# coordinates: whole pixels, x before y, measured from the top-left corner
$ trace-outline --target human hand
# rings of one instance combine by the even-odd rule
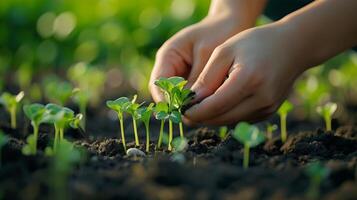
[[[191,89],[197,93],[194,101],[200,102],[185,112],[185,118],[187,123],[198,123],[219,125],[222,124],[231,124],[240,121],[255,121],[263,119],[275,112],[288,94],[291,87],[295,80],[306,68],[296,59],[300,57],[299,52],[299,48],[293,44],[286,27],[277,22],[270,25],[250,29],[242,32],[231,38],[215,49],[206,65]]]

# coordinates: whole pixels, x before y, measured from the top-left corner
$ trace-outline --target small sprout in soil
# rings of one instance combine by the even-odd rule
[[[136,103],[137,95],[134,95],[134,96],[130,103],[125,105],[125,111],[131,115],[132,116],[132,120],[134,133],[135,141],[135,145],[137,146],[141,145],[139,143],[139,140],[137,128],[137,120],[140,119],[140,114],[139,116],[138,110],[142,104],[140,104]]]
[[[325,105],[317,107],[317,111],[324,119],[326,125],[326,129],[327,131],[331,131],[332,130],[331,126],[332,116],[335,112],[337,109],[337,104],[332,102],[329,102],[325,104]]]
[[[247,169],[249,164],[249,152],[251,147],[254,147],[258,145],[263,142],[264,142],[265,138],[264,134],[260,132],[258,128],[255,126],[245,122],[240,122],[235,128],[232,136],[240,142],[244,144],[244,155],[243,166],[246,170]]]
[[[273,137],[273,132],[277,130],[278,128],[279,127],[275,124],[272,124],[268,123],[266,129],[266,134],[268,139],[271,140]]]
[[[157,148],[161,148],[161,146],[163,138],[163,133],[165,120],[169,118],[168,104],[164,102],[158,102],[155,107],[155,113],[156,111],[155,117],[157,120],[161,120],[160,130],[159,137],[158,141]]]
[[[106,103],[107,107],[108,107],[113,110],[117,112],[120,125],[121,135],[122,143],[125,151],[126,153],[126,146],[124,128],[124,123],[123,114],[127,106],[127,105],[131,103],[129,99],[126,97],[121,97],[113,101],[107,101]]]
[[[281,139],[283,143],[286,141],[287,137],[287,128],[286,121],[287,115],[293,108],[293,104],[288,101],[285,101],[280,107],[278,111],[278,113],[280,117]]]
[[[11,128],[16,129],[17,125],[16,124],[16,115],[19,102],[23,99],[24,95],[24,92],[21,92],[16,95],[12,95],[9,93],[6,92],[2,94],[0,98],[0,104],[2,104],[10,114],[11,120]]]
[[[219,138],[220,136],[221,140],[225,140],[227,136],[228,131],[228,127],[226,126],[221,126],[219,129]]]
[[[306,167],[305,172],[308,177],[309,175],[310,180],[310,184],[307,195],[311,199],[318,199],[320,195],[320,186],[322,181],[327,178],[330,172],[329,168],[325,167],[320,163],[319,162],[315,162],[315,163],[310,164]]]
[[[183,152],[187,149],[188,145],[188,140],[185,138],[177,137],[172,141],[173,151],[176,152]]]
[[[1,130],[0,133],[0,168],[2,165],[2,150],[3,146],[9,141],[8,135],[7,137]]]
[[[146,132],[146,152],[149,152],[150,142],[150,129],[149,124],[150,126],[150,120],[153,110],[154,103],[152,103],[147,107],[142,107],[138,109],[138,112],[140,116],[140,119],[144,124]]]
[[[90,97],[89,96],[88,92],[87,92],[83,90],[78,89],[80,88],[75,88],[72,92],[73,96],[73,100],[79,105],[79,110],[81,114],[82,112],[83,118],[83,120],[81,122],[81,126],[84,131],[86,127],[86,113],[89,100]]]
[[[27,145],[24,146],[22,150],[23,154],[28,155],[35,155],[37,151],[37,141],[39,132],[39,128],[40,124],[44,122],[44,117],[46,113],[46,109],[44,105],[40,104],[33,104],[29,105],[25,105],[23,108],[25,115],[31,120],[31,124],[33,127],[34,132],[33,135],[28,136],[27,139]]]
[[[68,102],[72,95],[73,87],[69,82],[58,80],[60,79],[55,76],[54,77],[50,77],[44,80],[44,89],[46,96],[46,98],[52,102],[60,105],[63,106]]]

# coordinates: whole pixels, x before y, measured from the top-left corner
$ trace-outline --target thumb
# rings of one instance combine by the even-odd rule
[[[192,86],[191,90],[195,92],[195,98],[193,99],[193,103],[196,103],[209,96],[215,92],[222,84],[226,78],[228,74],[230,68],[234,61],[233,52],[229,47],[222,45],[214,50],[211,56],[203,70],[196,81]]]

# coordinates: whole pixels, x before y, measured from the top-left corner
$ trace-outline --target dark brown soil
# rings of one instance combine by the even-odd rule
[[[298,132],[291,132],[287,142],[283,145],[278,136],[251,150],[250,155],[250,167],[246,171],[242,167],[243,153],[241,144],[230,136],[221,141],[214,129],[202,128],[187,131],[186,135],[189,140],[189,146],[183,154],[170,153],[165,150],[155,151],[155,143],[151,144],[151,152],[144,158],[127,157],[119,140],[116,136],[119,130],[117,122],[111,121],[107,118],[90,119],[88,130],[92,135],[88,139],[79,136],[78,132],[69,129],[67,136],[72,139],[76,146],[87,150],[87,158],[83,163],[76,165],[66,182],[64,193],[68,192],[66,198],[75,199],[161,199],[166,200],[175,199],[179,200],[188,199],[306,199],[309,185],[309,179],[304,172],[306,165],[315,161],[319,161],[331,170],[330,175],[321,184],[321,199],[357,199],[357,126],[341,126],[336,131],[328,132],[321,130]],[[21,148],[24,144],[24,133],[31,132],[31,128],[26,126],[17,130],[11,130],[5,122],[0,123],[0,129],[7,133],[11,138],[10,142],[4,146],[2,153],[2,165],[0,169],[0,198],[7,199],[54,199],[50,183],[51,176],[50,169],[51,159],[43,155],[43,151],[52,138],[51,127],[42,126],[39,142],[39,153],[35,156],[25,156],[21,154]],[[133,147],[131,127],[129,118],[127,124],[128,146]],[[152,122],[152,141],[156,143],[157,123]],[[139,128],[139,133],[144,135],[143,129]],[[144,151],[145,147],[141,145],[140,149]],[[143,137],[140,143],[144,143]]]

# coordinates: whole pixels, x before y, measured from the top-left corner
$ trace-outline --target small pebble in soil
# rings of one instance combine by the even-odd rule
[[[186,160],[186,159],[184,155],[180,153],[175,153],[171,156],[170,160],[174,162],[181,163],[179,164],[184,164]]]
[[[146,154],[142,151],[136,148],[129,148],[127,151],[127,155],[130,157],[146,157]]]

